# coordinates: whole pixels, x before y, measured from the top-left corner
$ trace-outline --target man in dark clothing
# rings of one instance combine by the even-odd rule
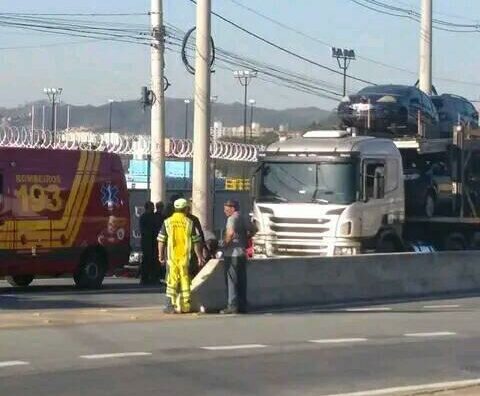
[[[200,236],[200,242],[202,251],[206,250],[205,249],[205,236],[200,221],[197,216],[193,215],[191,212],[191,206],[192,204],[190,199],[190,203],[187,209],[186,215],[192,222],[197,235]],[[191,255],[190,263],[189,267],[189,271],[191,279],[193,279],[199,271],[198,260],[197,255]]]
[[[224,212],[227,217],[226,229],[223,244],[224,260],[228,299],[227,308],[220,312],[226,314],[245,313],[247,309],[247,262],[246,251],[249,227],[245,219],[242,218],[239,211],[239,202],[232,200],[228,200],[224,205]]]
[[[156,238],[163,225],[165,219],[164,210],[164,206],[163,202],[157,202],[155,205],[155,211],[154,215],[155,221],[155,238]],[[158,260],[158,245],[159,244],[155,243],[155,261],[154,276],[154,280],[153,278],[154,283],[158,283],[159,280],[165,280],[166,266],[161,266]]]
[[[139,221],[140,225],[141,241],[141,247],[143,256],[140,273],[141,277],[140,283],[143,285],[152,285],[155,281],[155,273],[157,261],[156,248],[157,243],[156,240],[158,232],[154,212],[154,204],[149,201],[145,203],[145,211],[141,216]]]
[[[184,197],[180,194],[175,194],[173,195],[172,195],[169,201],[166,206],[164,216],[165,219],[170,217],[174,212],[174,202],[178,199],[182,198]]]

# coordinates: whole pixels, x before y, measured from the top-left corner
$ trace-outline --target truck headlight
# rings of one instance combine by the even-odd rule
[[[337,246],[334,250],[334,255],[339,256],[349,256],[358,254],[358,248],[354,247],[346,247]]]
[[[352,231],[352,222],[350,221],[348,221],[340,225],[340,235],[345,236],[347,236],[351,235]]]

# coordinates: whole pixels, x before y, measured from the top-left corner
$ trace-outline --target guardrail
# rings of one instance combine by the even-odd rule
[[[304,257],[249,260],[247,264],[248,272],[248,287],[247,296],[250,308],[281,307],[305,307],[336,303],[344,303],[401,298],[415,298],[434,295],[475,292],[480,291],[480,267],[477,262],[480,253],[476,251],[462,251],[421,254],[407,253],[362,255],[347,257]],[[193,305],[197,310],[202,306],[207,310],[215,311],[224,307],[226,303],[226,290],[223,261],[213,260],[206,265],[193,281],[192,286]]]

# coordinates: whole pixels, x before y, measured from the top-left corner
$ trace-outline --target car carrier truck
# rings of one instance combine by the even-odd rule
[[[259,164],[252,179],[253,209],[253,220],[258,231],[254,239],[255,256],[263,257],[311,255],[318,256],[349,255],[377,252],[449,250],[462,250],[476,247],[480,240],[480,138],[458,126],[452,139],[427,139],[419,137],[395,138],[358,135],[355,130],[309,131],[299,138],[289,139],[272,144],[260,155]]]

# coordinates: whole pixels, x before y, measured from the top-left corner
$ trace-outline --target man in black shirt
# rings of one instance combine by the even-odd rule
[[[163,225],[165,218],[164,210],[164,206],[163,202],[157,202],[155,205],[155,211],[154,215],[155,223],[155,238],[157,237]],[[165,280],[166,266],[161,266],[158,260],[158,245],[156,242],[155,247],[155,261],[154,276],[154,280],[153,278],[154,283],[158,283],[159,279],[161,280]]]
[[[155,281],[155,273],[157,260],[157,256],[155,256],[157,243],[156,240],[158,232],[154,212],[154,204],[149,201],[145,203],[145,212],[140,217],[141,246],[143,258],[142,261],[140,275],[141,273],[141,279],[140,283],[143,285],[152,285]]]

